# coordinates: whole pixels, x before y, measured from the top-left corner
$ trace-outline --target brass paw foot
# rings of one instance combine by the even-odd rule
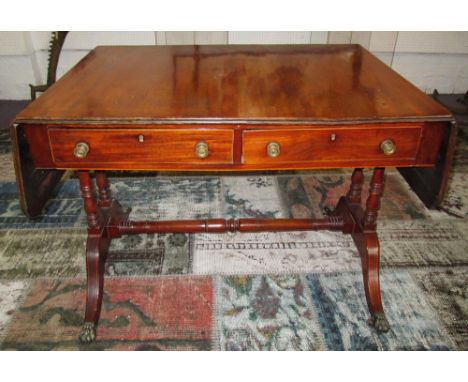
[[[96,324],[92,322],[85,322],[83,326],[82,327],[79,337],[80,342],[85,343],[90,343],[94,341],[96,337]]]
[[[132,210],[132,208],[128,206],[122,206],[122,213],[124,214],[128,214],[126,215],[130,214],[130,213]]]
[[[324,216],[333,216],[334,210],[334,208],[329,206],[326,206],[324,207],[322,213],[323,211]]]
[[[369,325],[374,327],[378,333],[385,333],[389,331],[390,329],[390,325],[384,313],[383,312],[379,312],[372,315],[372,317],[368,320]]]

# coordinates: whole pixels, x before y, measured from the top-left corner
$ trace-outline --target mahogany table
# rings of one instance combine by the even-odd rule
[[[365,293],[371,317],[369,322],[380,332],[390,329],[382,306],[379,279],[379,243],[376,231],[376,220],[384,184],[384,168],[390,166],[415,170],[414,177],[424,180],[424,171],[441,164],[448,166],[452,155],[455,125],[449,112],[358,45],[296,45],[292,46],[134,46],[97,47],[38,99],[25,108],[17,117],[11,129],[18,186],[23,210],[32,219],[39,214],[64,170],[77,170],[88,223],[88,235],[86,251],[87,285],[85,321],[80,337],[83,342],[94,341],[102,303],[104,265],[110,241],[123,235],[165,232],[246,232],[296,230],[336,230],[352,236],[361,257]],[[130,210],[111,197],[105,170],[178,171],[245,171],[350,168],[355,168],[348,193],[342,196],[335,209],[322,219],[220,219],[173,221],[133,221],[128,219]],[[362,206],[363,168],[374,168],[368,199]],[[96,196],[90,171],[94,171],[98,191]]]

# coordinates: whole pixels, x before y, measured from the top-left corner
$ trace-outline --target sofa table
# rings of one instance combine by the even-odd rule
[[[86,255],[87,291],[85,318],[80,340],[87,343],[95,339],[103,295],[104,265],[110,241],[123,235],[165,232],[242,232],[314,230],[336,230],[352,236],[361,257],[365,293],[371,317],[369,321],[379,332],[390,330],[382,306],[379,279],[379,243],[376,231],[376,221],[384,185],[384,167],[424,169],[435,167],[442,155],[449,164],[453,145],[455,127],[452,114],[358,45],[296,45],[289,46],[98,46],[40,97],[25,108],[16,118],[11,128],[18,187],[22,209],[31,219],[38,215],[65,170],[77,170],[88,223]],[[354,168],[348,193],[342,196],[335,208],[323,219],[221,219],[166,221],[133,221],[129,219],[130,209],[122,206],[110,194],[106,170],[167,171],[254,171],[322,169],[326,168]],[[374,168],[367,200],[362,202],[363,168]],[[90,171],[94,172],[97,193],[93,184]]]

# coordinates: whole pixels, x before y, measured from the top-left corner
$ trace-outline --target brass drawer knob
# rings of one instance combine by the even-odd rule
[[[207,143],[202,141],[196,144],[195,149],[196,155],[201,159],[202,159],[206,158],[209,154],[209,148]]]
[[[275,142],[270,142],[267,146],[267,153],[269,157],[274,158],[279,156],[280,154],[280,147],[279,143]]]
[[[90,149],[88,144],[84,142],[80,142],[76,144],[74,151],[74,156],[81,159],[86,157]]]
[[[390,139],[385,139],[387,140],[382,141],[380,145],[380,148],[382,152],[386,155],[390,155],[394,154],[396,150],[396,146],[394,142]]]

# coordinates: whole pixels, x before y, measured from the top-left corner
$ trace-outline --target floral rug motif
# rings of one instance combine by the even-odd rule
[[[85,279],[38,279],[33,282],[23,304],[16,311],[1,346],[5,350],[70,350],[75,349],[102,350],[207,350],[211,348],[212,327],[213,293],[212,279],[203,277],[164,277],[160,278],[107,278],[105,282],[105,290],[100,322],[97,332],[97,339],[94,343],[87,345],[80,344],[77,339],[82,323],[84,307],[85,287]]]
[[[324,216],[325,207],[333,208],[337,203],[340,197],[347,193],[350,183],[350,175],[332,172],[328,174],[314,174],[298,176],[283,177],[279,178],[280,188],[289,210],[289,216],[295,218],[319,218]],[[387,172],[384,192],[378,218],[398,220],[427,218],[426,207],[412,191],[398,172]],[[370,171],[364,170],[365,177],[362,195],[363,204],[368,196],[368,187],[371,175]]]
[[[298,276],[233,276],[229,277],[217,277],[216,282],[216,323],[217,341],[221,350],[324,350],[323,339],[314,319],[314,312],[304,280]]]
[[[222,194],[224,210],[224,216],[227,218],[280,218],[285,217],[285,210],[281,203],[278,187],[278,177],[272,176],[253,176],[226,176],[222,178]]]

